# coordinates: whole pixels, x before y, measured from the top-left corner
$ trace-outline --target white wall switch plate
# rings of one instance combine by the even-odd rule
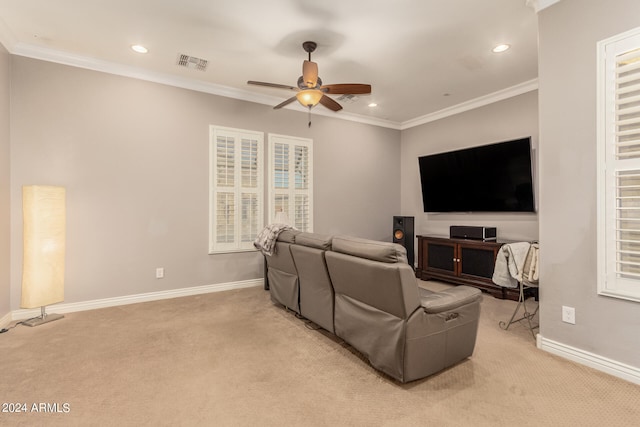
[[[164,268],[156,268],[156,278],[159,279],[164,277]]]

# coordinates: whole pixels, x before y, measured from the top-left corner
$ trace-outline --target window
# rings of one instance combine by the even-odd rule
[[[598,136],[598,294],[640,301],[640,28],[598,43]]]
[[[313,231],[313,182],[312,159],[312,140],[273,134],[269,134],[269,150],[270,154],[268,195],[269,199],[269,223],[273,221],[277,212],[283,211],[288,215],[291,225],[299,230],[309,232]]]
[[[264,133],[244,130],[210,126],[210,210],[209,253],[254,250],[253,242],[259,232],[263,227],[264,185],[263,181],[264,171]]]

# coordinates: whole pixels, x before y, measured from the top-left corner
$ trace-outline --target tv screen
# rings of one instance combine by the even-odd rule
[[[535,212],[531,159],[531,137],[521,139],[430,155],[419,157],[419,166],[421,181],[424,212]]]

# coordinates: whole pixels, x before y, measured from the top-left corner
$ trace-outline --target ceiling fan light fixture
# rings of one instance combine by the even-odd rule
[[[297,93],[296,96],[297,100],[305,107],[312,107],[318,104],[324,95],[322,91],[314,89],[306,89],[308,90],[303,90]]]

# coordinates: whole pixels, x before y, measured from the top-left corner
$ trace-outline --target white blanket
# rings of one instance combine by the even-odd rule
[[[539,280],[539,272],[538,268],[539,264],[539,245],[536,243],[532,243],[529,253],[525,262],[523,274],[523,280],[528,283],[533,284],[537,284]]]
[[[492,281],[500,286],[512,288],[518,287],[518,282],[522,281],[525,274],[525,262],[532,246],[529,242],[520,242],[502,245],[497,255]],[[533,261],[533,252],[526,273],[526,277],[529,281],[535,275],[537,281],[537,246],[536,244],[535,255],[535,267],[532,271]]]

